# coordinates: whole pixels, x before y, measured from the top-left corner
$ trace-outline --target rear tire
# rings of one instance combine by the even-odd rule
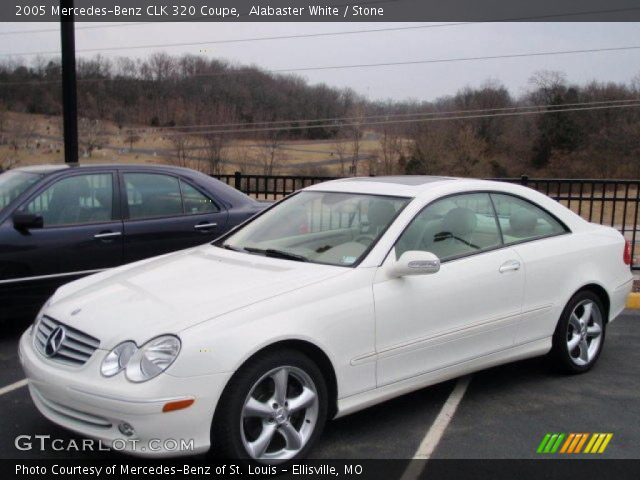
[[[585,290],[577,293],[570,299],[562,313],[553,337],[553,343],[550,357],[554,366],[565,373],[574,374],[584,373],[591,369],[598,359],[604,345],[606,322],[606,311],[599,296],[591,291]]]
[[[318,366],[307,356],[295,350],[274,350],[263,353],[252,359],[236,372],[223,392],[214,419],[211,431],[212,452],[217,456],[235,459],[242,459],[261,464],[279,464],[305,456],[322,432],[327,416],[328,397],[326,383]]]

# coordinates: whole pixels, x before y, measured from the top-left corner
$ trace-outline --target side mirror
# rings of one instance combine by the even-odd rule
[[[438,272],[440,268],[440,261],[438,257],[432,253],[423,251],[406,251],[401,256],[391,267],[391,275],[395,277],[400,277],[414,275],[421,275],[432,274]]]
[[[44,222],[42,216],[28,213],[16,213],[13,217],[13,224],[15,229],[21,231],[27,231],[30,229],[38,229],[43,228]]]

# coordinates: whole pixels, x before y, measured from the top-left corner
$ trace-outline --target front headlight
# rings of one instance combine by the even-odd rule
[[[113,376],[124,370],[137,349],[136,344],[132,341],[126,341],[113,348],[106,356],[101,365],[101,371],[102,375],[109,377]]]
[[[126,366],[125,374],[127,379],[133,382],[143,382],[152,379],[167,369],[177,357],[180,351],[181,345],[180,339],[172,335],[165,335],[154,338],[146,343],[136,351],[128,362]]]

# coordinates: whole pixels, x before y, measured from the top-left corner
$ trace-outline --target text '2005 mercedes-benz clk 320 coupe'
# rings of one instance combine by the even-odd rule
[[[137,446],[158,438],[193,439],[193,453],[209,450],[262,463],[276,463],[298,458],[308,453],[327,419],[342,416],[396,396],[476,370],[524,358],[548,354],[558,367],[572,374],[590,370],[602,351],[607,326],[623,309],[632,284],[629,244],[612,228],[591,224],[546,196],[523,186],[478,180],[412,176],[344,179],[315,185],[292,195],[212,243],[104,271],[60,287],[21,338],[20,355],[35,406],[49,419],[79,433],[111,444],[124,436],[137,440]],[[166,449],[136,449],[132,454],[171,455]]]

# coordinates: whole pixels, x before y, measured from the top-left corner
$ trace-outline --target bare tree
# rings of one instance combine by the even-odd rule
[[[275,170],[280,166],[280,164],[284,157],[280,148],[282,144],[280,137],[279,132],[268,132],[261,140],[258,154],[257,155],[257,159],[262,168],[264,175],[273,175]]]
[[[129,145],[129,151],[133,151],[133,145],[141,140],[141,137],[137,134],[135,130],[127,130],[126,133],[124,141]]]
[[[252,164],[249,149],[241,145],[237,145],[233,150],[233,155],[235,165],[237,170],[246,173],[254,173],[254,168]]]
[[[344,133],[340,132],[336,137],[333,147],[335,155],[338,157],[340,168],[340,176],[346,176],[346,163],[348,152],[348,145],[345,139]]]
[[[536,89],[530,95],[534,103],[543,104],[551,104],[558,92],[564,88],[566,84],[566,73],[558,71],[542,70],[536,72],[530,77],[528,83]]]
[[[172,157],[171,162],[174,165],[182,167],[188,167],[189,165],[188,150],[192,143],[192,139],[187,135],[176,135],[171,137],[171,142],[173,147],[174,157]]]
[[[0,103],[0,145],[6,144],[6,135],[7,117],[7,113],[6,106],[2,103]]]
[[[380,144],[380,162],[384,174],[390,174],[395,173],[400,158],[403,152],[403,142],[396,128],[391,125],[384,125],[382,131],[379,142]]]
[[[634,94],[640,96],[640,73],[639,73],[635,75],[634,76],[631,81],[631,89]]]
[[[32,141],[36,139],[37,133],[37,126],[36,122],[27,121],[24,126],[23,131],[23,135],[25,143],[25,148],[30,149],[32,146]]]
[[[356,103],[351,107],[349,116],[350,118],[349,123],[351,124],[348,128],[351,144],[351,157],[350,174],[354,175],[354,176],[358,174],[358,163],[360,158],[361,142],[363,134],[364,110],[364,105],[361,103]]]
[[[104,132],[102,128],[100,120],[94,120],[86,118],[81,118],[79,124],[79,137],[81,142],[85,147],[85,153],[91,158],[93,151],[102,147],[103,138]]]
[[[228,144],[228,138],[223,134],[209,134],[204,136],[204,148],[208,173],[216,175],[221,173],[225,155]]]

